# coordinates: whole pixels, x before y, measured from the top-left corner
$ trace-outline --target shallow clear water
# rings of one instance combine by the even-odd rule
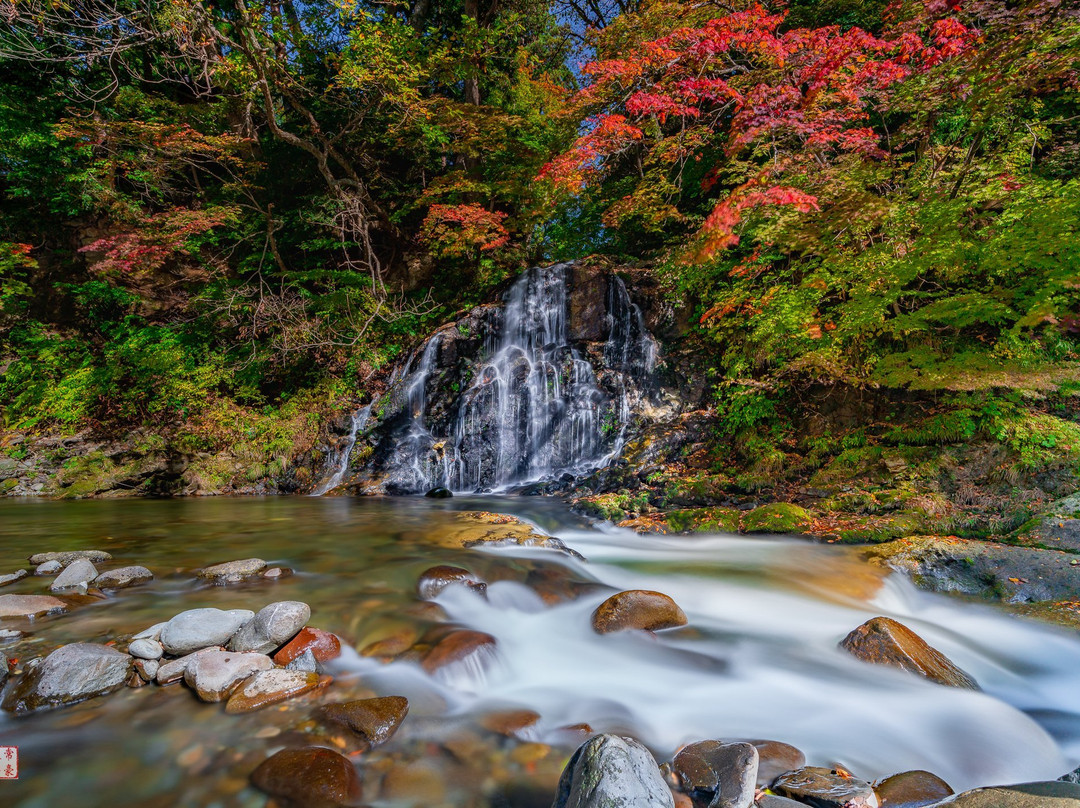
[[[199,606],[257,609],[274,600],[297,599],[312,605],[312,625],[338,633],[351,647],[329,669],[336,679],[326,692],[248,715],[226,716],[220,705],[200,704],[186,688],[149,686],[22,719],[0,716],[0,744],[20,746],[21,780],[0,783],[0,804],[21,806],[262,805],[266,800],[245,784],[248,772],[280,746],[311,741],[310,711],[321,701],[394,693],[410,697],[411,714],[391,744],[357,758],[370,801],[376,805],[526,806],[550,804],[553,781],[579,739],[564,727],[579,724],[637,735],[662,759],[683,743],[710,737],[767,737],[799,745],[813,764],[841,764],[866,779],[924,767],[956,787],[1057,777],[1080,761],[1080,644],[1075,635],[1015,619],[983,607],[918,592],[899,576],[882,576],[847,549],[782,539],[728,537],[640,537],[623,530],[593,530],[554,500],[509,497],[466,499],[294,498],[76,502],[0,501],[0,573],[19,569],[32,552],[81,548],[109,550],[118,565],[144,564],[158,576],[152,583],[38,622],[16,655],[26,658],[73,640],[107,641]],[[447,589],[437,601],[453,622],[495,635],[499,652],[484,664],[458,665],[428,677],[414,662],[383,663],[355,652],[378,639],[418,636],[434,624],[413,594],[417,576],[432,564],[464,565],[491,582],[486,600],[462,588]],[[835,648],[849,630],[880,613],[909,625],[981,682],[983,694],[938,687],[898,671],[862,665]],[[466,509],[513,513],[558,536],[589,559],[583,563],[546,551],[478,551],[444,547]],[[657,589],[674,597],[690,617],[687,628],[650,635],[595,635],[588,624],[591,611],[615,588]],[[253,555],[297,571],[285,580],[212,588],[196,582],[189,571],[208,564]],[[506,708],[529,708],[542,716],[520,741],[478,728],[476,716]],[[571,600],[548,604],[524,583],[530,572],[602,584]],[[0,592],[45,593],[48,579],[30,577]]]

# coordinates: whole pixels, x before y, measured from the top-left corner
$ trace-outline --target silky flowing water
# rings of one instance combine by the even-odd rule
[[[0,573],[20,568],[34,551],[107,549],[119,564],[143,564],[156,573],[154,582],[31,624],[34,642],[19,649],[23,658],[71,641],[108,641],[196,607],[257,608],[279,599],[303,600],[312,606],[311,625],[338,633],[349,647],[327,670],[336,678],[326,691],[247,715],[227,716],[220,705],[202,704],[184,686],[138,688],[25,718],[0,717],[0,744],[20,747],[21,780],[0,782],[0,806],[262,806],[266,799],[246,785],[248,772],[279,747],[310,742],[310,712],[320,702],[386,694],[410,697],[411,713],[391,743],[356,758],[374,805],[527,806],[550,804],[555,778],[580,737],[566,727],[578,724],[637,736],[663,761],[682,743],[708,738],[769,738],[804,749],[811,765],[842,765],[868,780],[916,767],[934,771],[958,790],[982,784],[1054,778],[1080,763],[1080,643],[1073,634],[1010,617],[988,607],[917,592],[904,578],[871,568],[851,549],[781,538],[638,536],[625,530],[591,528],[553,500],[519,497],[432,500],[339,497],[148,501],[0,502]],[[496,655],[426,675],[415,662],[383,662],[356,652],[378,639],[418,637],[433,617],[414,594],[417,576],[435,563],[465,566],[490,582],[486,600],[462,587],[447,588],[436,601],[454,623],[490,633],[499,640]],[[875,615],[890,615],[911,627],[980,681],[982,693],[939,687],[899,671],[861,664],[835,648],[846,632]],[[688,614],[688,627],[658,634],[594,635],[589,614],[612,590],[651,588],[671,595]],[[588,560],[582,562],[548,550],[465,550],[449,546],[462,509],[516,514],[558,537]],[[191,569],[252,555],[297,571],[281,581],[213,588],[195,581]],[[516,740],[481,729],[477,717],[502,709],[533,709],[541,718]],[[524,581],[565,577],[578,581],[578,598],[549,603]],[[43,593],[49,579],[29,577],[2,592]]]

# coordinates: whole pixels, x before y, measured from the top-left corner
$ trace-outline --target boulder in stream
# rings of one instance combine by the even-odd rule
[[[389,696],[328,704],[319,709],[318,714],[323,719],[346,726],[359,736],[369,749],[390,740],[408,713],[408,699],[397,696]]]
[[[273,704],[298,696],[313,690],[324,681],[328,684],[329,678],[324,680],[316,673],[287,670],[278,668],[273,668],[256,673],[234,690],[226,705],[226,712],[231,714],[252,712]]]
[[[687,621],[686,615],[670,597],[659,592],[643,590],[630,590],[615,594],[603,602],[593,613],[592,626],[597,633],[605,634],[630,629],[648,630],[653,631],[686,625]]]
[[[79,551],[47,552],[35,554],[29,557],[29,562],[35,566],[53,562],[59,563],[62,567],[66,567],[76,560],[81,559],[96,563],[112,560],[111,554],[107,552],[94,550]]]
[[[20,569],[15,572],[10,574],[0,575],[0,586],[4,586],[20,580],[28,575],[28,571],[25,569]]]
[[[895,667],[914,673],[939,684],[976,690],[980,689],[974,679],[955,665],[943,654],[929,645],[913,631],[897,621],[884,617],[876,617],[855,629],[840,642],[839,646],[864,662]]]
[[[870,783],[855,777],[843,770],[817,767],[804,767],[779,776],[771,786],[771,790],[780,795],[819,808],[878,808],[879,801]]]
[[[68,608],[65,602],[55,597],[43,595],[22,595],[9,594],[0,596],[0,618],[13,617],[33,617],[44,614],[64,611]]]
[[[133,661],[131,657],[107,646],[89,643],[74,643],[58,648],[42,660],[36,660],[28,665],[22,677],[9,692],[3,703],[3,709],[18,713],[76,703],[121,689],[131,672]]]
[[[496,644],[495,638],[486,633],[470,630],[461,629],[452,631],[441,638],[424,656],[421,663],[424,670],[431,674],[455,663],[476,664],[481,666],[494,651]]]
[[[249,610],[239,609],[224,611],[214,608],[198,608],[179,613],[166,623],[161,632],[160,641],[166,652],[176,656],[183,655],[212,646],[225,645],[241,627],[254,618],[254,613]]]
[[[417,595],[423,600],[432,600],[449,586],[457,584],[466,586],[481,594],[485,592],[487,584],[468,570],[460,567],[445,565],[439,565],[429,569],[422,573],[417,582]]]
[[[84,558],[74,559],[55,579],[49,588],[53,591],[80,588],[85,589],[94,579],[98,577],[98,573],[92,562]]]
[[[1049,781],[973,789],[939,803],[942,808],[1077,808],[1080,804],[1080,785],[1061,781]]]
[[[260,764],[251,775],[251,782],[258,789],[285,805],[295,808],[333,808],[358,805],[362,797],[362,784],[351,761],[337,752],[323,747],[306,747],[281,750]]]
[[[299,601],[280,601],[268,605],[255,614],[254,618],[241,627],[227,644],[230,650],[241,652],[269,653],[281,646],[298,634],[310,618],[311,610],[307,604]]]
[[[425,493],[425,497],[438,499],[449,498],[453,498],[453,493],[448,488],[442,487],[436,487],[429,490]]]
[[[656,762],[648,750],[634,739],[607,734],[603,734],[590,739],[575,752],[562,773],[552,808],[674,808],[674,802],[671,791],[664,781]]]
[[[341,655],[341,643],[339,638],[332,633],[317,628],[305,627],[291,640],[273,655],[274,663],[284,666],[289,664],[309,651],[317,662],[324,663]]]
[[[882,806],[889,808],[923,808],[934,805],[955,793],[944,780],[929,772],[921,770],[914,770],[895,774],[883,780],[875,786],[875,791]]]
[[[695,805],[704,808],[750,808],[754,798],[759,760],[758,751],[754,746],[743,742],[726,743],[714,740],[707,740],[685,746],[674,758],[671,768],[678,780],[682,791],[691,797]]]
[[[185,683],[194,690],[203,702],[218,702],[228,697],[239,684],[260,671],[269,670],[274,665],[267,655],[256,653],[239,653],[228,651],[214,651],[200,655],[186,666],[184,673]]]
[[[147,568],[135,565],[123,567],[101,573],[93,582],[99,589],[119,589],[137,585],[154,579],[153,573]]]
[[[216,564],[196,571],[196,576],[207,579],[216,584],[223,584],[236,583],[248,578],[260,575],[268,566],[264,560],[257,558],[249,558]]]

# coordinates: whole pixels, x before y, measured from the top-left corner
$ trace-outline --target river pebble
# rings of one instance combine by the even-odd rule
[[[128,647],[128,653],[134,657],[147,660],[155,660],[159,659],[163,656],[164,650],[161,644],[155,640],[147,639],[136,639],[131,642]]]
[[[60,572],[64,568],[60,561],[56,560],[52,560],[43,563],[37,566],[34,573],[35,575],[42,576],[54,575]]]
[[[215,583],[233,583],[238,582],[246,578],[258,575],[266,569],[267,564],[264,560],[256,558],[231,561],[209,566],[196,572],[196,576],[208,579]]]
[[[50,587],[50,591],[58,591],[76,588],[85,588],[99,575],[92,562],[84,558],[79,558],[74,560],[55,578]]]
[[[20,569],[15,572],[10,574],[0,575],[0,586],[4,586],[20,580],[28,575],[28,571],[25,569]]]
[[[752,739],[744,741],[757,748],[759,759],[757,777],[757,786],[762,787],[767,786],[781,774],[806,766],[806,758],[804,752],[789,744],[777,741]]]
[[[156,624],[134,635],[133,634],[133,639],[148,639],[158,641],[162,631],[167,624],[167,620]]]
[[[176,656],[188,654],[194,651],[212,646],[225,645],[242,626],[254,618],[254,612],[242,609],[224,611],[214,608],[199,608],[182,612],[169,620],[162,630],[160,640],[166,652]]]
[[[112,560],[112,555],[108,552],[93,550],[82,551],[47,552],[35,554],[29,557],[29,562],[34,565],[40,565],[55,561],[65,568],[76,560],[83,559],[95,563]]]
[[[630,590],[615,594],[603,602],[593,613],[592,624],[595,631],[602,634],[631,629],[647,630],[652,631],[686,625],[687,619],[680,607],[668,596],[659,592],[643,590]]]
[[[245,681],[233,692],[226,705],[226,712],[231,714],[251,712],[311,691],[320,684],[320,677],[313,673],[306,673],[275,668],[257,673]]]
[[[424,656],[421,663],[424,670],[431,674],[451,664],[465,662],[482,664],[486,655],[493,653],[496,646],[495,638],[483,632],[462,629],[452,631],[437,642]]]
[[[360,803],[362,796],[362,784],[351,761],[335,751],[321,747],[307,747],[281,750],[258,766],[251,775],[251,782],[257,789],[289,805],[310,807],[321,806],[354,806]]]
[[[417,582],[417,595],[423,600],[433,600],[447,587],[456,584],[464,585],[481,594],[486,590],[486,584],[469,570],[459,567],[447,565],[440,565],[431,568],[422,573]]]
[[[0,596],[0,618],[9,617],[30,617],[55,612],[67,610],[67,603],[55,597],[42,595],[19,595],[9,594]]]
[[[161,664],[158,660],[149,660],[140,658],[135,660],[135,668],[141,678],[148,682],[154,681]]]
[[[268,605],[262,609],[233,636],[227,645],[230,651],[268,653],[288,642],[305,626],[311,615],[310,607],[305,603],[297,601],[280,601]]]
[[[101,573],[93,582],[96,587],[103,589],[118,589],[132,586],[153,580],[153,573],[145,567],[134,565],[119,568]]]
[[[671,792],[664,781],[655,760],[646,748],[634,739],[605,734],[594,737],[581,746],[570,759],[561,776],[552,808],[666,808],[673,808],[674,802]]]
[[[943,654],[929,645],[913,631],[897,621],[884,617],[876,617],[856,628],[839,643],[840,647],[862,661],[895,667],[914,673],[939,684],[976,690],[980,689],[974,679],[955,665]]]
[[[311,652],[317,662],[324,663],[341,656],[341,646],[340,639],[332,633],[317,628],[305,627],[297,635],[274,654],[273,658],[275,663],[279,665],[287,665],[305,653]]]
[[[386,742],[390,739],[408,714],[409,705],[407,698],[396,696],[383,697],[328,704],[319,709],[318,714],[321,718],[347,727],[362,739],[368,748],[374,747]]]
[[[694,802],[717,808],[749,808],[753,801],[757,779],[758,761],[758,751],[754,746],[743,742],[725,743],[713,740],[707,740],[685,746],[675,757],[671,768],[679,783],[682,791],[690,796]]]
[[[223,646],[215,646],[197,651],[174,660],[162,662],[155,677],[159,685],[165,685],[182,680],[187,667],[200,655],[217,651],[225,651]]]
[[[260,671],[269,670],[274,665],[267,655],[256,653],[239,653],[228,651],[212,651],[198,656],[184,670],[184,682],[194,690],[203,702],[216,702],[224,700],[243,681]]]
[[[842,770],[817,767],[804,767],[797,770],[783,774],[772,783],[771,790],[780,795],[821,808],[878,808],[879,803],[871,784]]]
[[[890,808],[922,808],[933,805],[954,794],[953,790],[944,780],[929,772],[921,770],[914,770],[900,773],[884,779],[874,787],[881,805]]]
[[[131,671],[133,662],[131,657],[107,646],[89,643],[75,643],[59,647],[44,659],[28,665],[21,680],[10,690],[3,704],[4,709],[19,713],[74,703],[111,692],[123,686]]]

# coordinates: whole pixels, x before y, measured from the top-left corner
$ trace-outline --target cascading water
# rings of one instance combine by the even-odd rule
[[[364,429],[369,419],[372,405],[370,403],[351,414],[349,432],[338,448],[330,456],[327,463],[327,474],[323,479],[311,492],[311,496],[321,496],[341,484],[348,470],[350,458],[358,436]]]
[[[608,336],[602,352],[601,381],[592,363],[572,341],[568,324],[568,264],[527,270],[508,290],[497,333],[488,338],[484,357],[464,382],[448,423],[439,431],[428,418],[427,392],[442,344],[442,333],[436,333],[406,365],[412,368],[402,381],[407,426],[395,442],[389,466],[397,490],[420,491],[441,485],[456,491],[481,491],[590,471],[612,462],[620,454],[635,401],[649,392],[657,346],[646,328],[640,309],[632,303],[622,280],[613,275],[608,286]]]

